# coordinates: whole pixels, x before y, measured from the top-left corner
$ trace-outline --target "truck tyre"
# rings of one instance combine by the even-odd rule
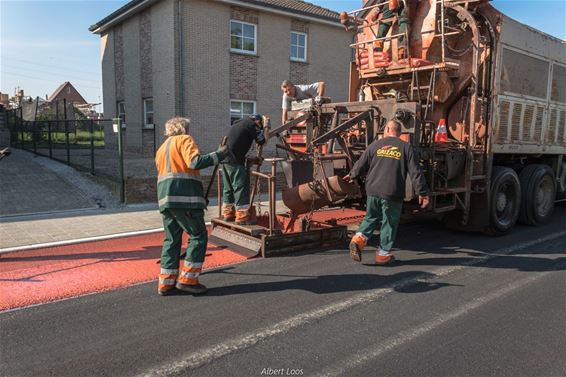
[[[524,224],[534,226],[548,222],[552,215],[556,194],[556,189],[554,175],[552,170],[549,166],[540,164],[533,164],[525,167],[521,172],[519,178],[521,186],[522,194],[519,216],[519,221]]]
[[[519,178],[514,170],[508,167],[494,166],[492,174],[490,192],[489,225],[486,230],[486,233],[496,236],[500,236],[505,234],[513,228],[518,218],[520,206],[521,194],[521,188]]]

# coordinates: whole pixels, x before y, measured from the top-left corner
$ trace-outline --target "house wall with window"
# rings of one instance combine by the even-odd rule
[[[232,2],[197,0],[185,0],[181,2],[181,17],[177,16],[177,0],[149,1],[147,7],[101,32],[104,106],[106,118],[118,116],[120,102],[124,104],[126,125],[125,140],[127,149],[151,156],[154,131],[149,120],[153,119],[157,146],[163,141],[163,126],[166,120],[178,114],[192,118],[191,130],[203,152],[214,150],[235,119],[254,112],[271,116],[273,126],[280,125],[282,96],[280,85],[282,80],[289,79],[298,84],[326,81],[327,95],[335,101],[345,101],[347,97],[352,36],[343,30],[339,22],[319,21],[314,16],[302,17],[300,13],[281,14],[267,8],[248,6],[243,2],[237,6]],[[110,143],[116,136],[108,134]],[[273,141],[267,151],[274,149]]]

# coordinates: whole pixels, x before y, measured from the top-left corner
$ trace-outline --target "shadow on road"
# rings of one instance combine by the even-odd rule
[[[436,275],[422,271],[408,271],[391,275],[363,274],[323,275],[282,281],[268,282],[260,282],[240,284],[210,289],[206,296],[222,296],[255,293],[298,290],[306,291],[317,294],[328,294],[342,292],[359,292],[383,288],[390,288],[396,291],[404,293],[419,293],[446,287],[453,285],[448,283],[418,281],[418,287],[409,287],[410,282],[414,284],[415,280],[422,279],[424,280],[433,278]],[[217,270],[210,273],[232,273],[225,270]]]

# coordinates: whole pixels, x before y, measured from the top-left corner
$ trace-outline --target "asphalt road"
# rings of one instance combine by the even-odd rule
[[[255,261],[208,272],[201,278],[211,289],[206,296],[198,297],[187,295],[160,297],[155,294],[155,282],[9,312],[0,313],[0,373],[4,376],[187,376],[260,376],[264,375],[339,376],[566,376],[566,206],[562,205],[555,212],[553,223],[539,227],[519,227],[510,235],[498,238],[446,230],[434,222],[407,224],[400,231],[397,244],[399,263],[390,267],[374,266],[371,250],[366,251],[362,265],[351,261],[345,249],[291,255]]]

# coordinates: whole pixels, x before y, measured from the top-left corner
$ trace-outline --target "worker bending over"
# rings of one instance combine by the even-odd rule
[[[223,189],[223,202],[224,206],[223,217],[225,221],[234,221],[241,226],[255,222],[255,214],[250,208],[249,177],[246,167],[246,155],[250,149],[254,141],[259,145],[263,145],[266,140],[264,132],[268,131],[267,117],[262,116],[258,114],[254,114],[247,118],[242,119],[234,123],[231,127],[227,135],[228,145],[231,152],[222,165]],[[264,128],[264,119],[266,128]]]
[[[193,137],[188,134],[190,122],[188,118],[175,117],[165,123],[165,134],[167,138],[157,151],[155,159],[158,173],[157,190],[159,209],[162,216],[165,234],[161,257],[161,267],[159,277],[158,294],[165,295],[171,293],[175,288],[195,294],[201,294],[206,292],[207,288],[199,282],[199,277],[205,257],[208,238],[207,231],[204,220],[204,210],[206,203],[203,193],[203,186],[199,177],[199,170],[219,163],[225,156],[228,150],[228,146],[222,146],[215,152],[208,154],[202,155]],[[179,260],[182,242],[183,230],[189,234],[189,242],[184,263],[179,277]]]
[[[282,110],[282,125],[287,122],[287,112],[290,110],[292,101],[304,100],[304,99],[320,97],[324,96],[325,88],[325,83],[322,81],[306,85],[294,85],[290,80],[284,80],[281,85],[281,89],[283,93]]]
[[[399,138],[401,131],[401,124],[395,120],[387,122],[384,131],[384,137],[371,143],[353,167],[348,175],[344,177],[344,181],[351,182],[357,178],[366,176],[365,185],[367,197],[366,214],[357,232],[352,239],[349,246],[351,258],[361,263],[362,251],[378,225],[380,225],[380,245],[376,253],[375,259],[377,264],[382,265],[388,264],[394,261],[394,257],[391,252],[399,223],[405,191],[406,174],[408,173],[419,196],[419,203],[423,209],[428,206],[429,201],[427,184],[417,162],[412,146]]]

